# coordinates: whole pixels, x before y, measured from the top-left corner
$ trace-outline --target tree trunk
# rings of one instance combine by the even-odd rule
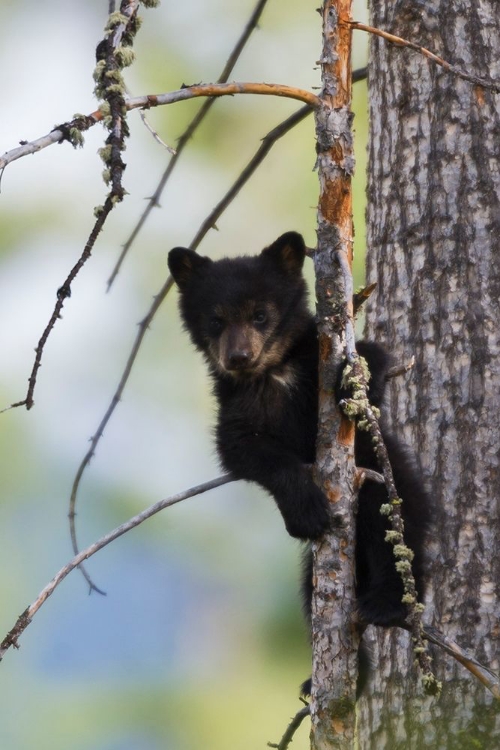
[[[399,362],[417,358],[412,374],[392,380],[388,414],[396,430],[418,455],[436,508],[435,528],[430,548],[430,579],[424,622],[433,623],[494,670],[499,670],[500,623],[500,518],[500,422],[498,415],[500,392],[500,95],[464,82],[410,50],[387,45],[383,39],[372,38],[370,68],[370,142],[367,280],[378,284],[368,309],[366,335],[386,344]],[[491,695],[468,672],[442,652],[433,652],[437,675],[444,683],[440,699],[425,699],[410,658],[406,633],[370,631],[374,642],[374,675],[369,696],[360,702],[360,748],[500,748],[500,721]],[[465,1],[432,0],[428,2],[371,0],[372,24],[429,48],[467,72],[500,80],[500,16],[497,0]]]
[[[347,277],[352,263],[352,201],[351,178],[354,165],[351,123],[351,29],[338,20],[350,20],[351,0],[325,0],[322,8],[323,28],[323,48],[320,62],[322,70],[322,106],[316,113],[317,152],[320,189],[318,212],[318,246],[314,257],[320,358],[319,367],[319,417],[315,476],[330,502],[333,521],[332,530],[313,546],[315,583],[312,606],[312,629],[313,663],[311,713],[311,750],[325,750],[353,747],[355,732],[358,635],[354,622],[355,599],[354,560],[354,428],[341,416],[333,398],[337,369],[343,353],[346,330],[352,331],[352,293],[339,270],[343,266]]]

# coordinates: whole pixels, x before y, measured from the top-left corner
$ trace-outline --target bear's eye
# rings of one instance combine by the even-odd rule
[[[213,317],[209,320],[209,330],[212,335],[216,335],[220,333],[223,329],[224,325],[223,320],[219,317]]]
[[[267,314],[265,310],[258,310],[254,313],[253,320],[254,324],[258,325],[262,325],[267,322]]]

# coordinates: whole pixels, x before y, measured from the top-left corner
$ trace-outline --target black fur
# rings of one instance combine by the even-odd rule
[[[319,538],[329,526],[329,502],[312,480],[310,469],[305,465],[314,463],[318,413],[318,346],[315,322],[307,307],[307,292],[302,273],[305,249],[302,236],[290,231],[257,256],[226,259],[215,262],[179,247],[169,253],[169,268],[180,289],[180,309],[184,324],[196,347],[206,356],[218,401],[217,446],[222,466],[237,478],[256,481],[273,495],[290,535],[305,540]],[[388,521],[379,513],[380,505],[388,500],[384,486],[367,480],[359,491],[356,539],[357,602],[361,620],[383,626],[403,624],[406,616],[401,579],[397,573],[391,545],[384,539]],[[395,477],[396,486],[402,499],[406,541],[415,553],[413,568],[420,599],[424,592],[424,547],[429,515],[429,501],[412,458],[393,436],[383,431]],[[389,359],[384,349],[371,342],[358,342],[358,352],[366,358],[371,372],[369,400],[378,407],[383,401]],[[379,470],[368,433],[358,430],[355,439],[355,457],[357,466]],[[309,555],[305,567],[303,590],[306,612],[310,613],[312,582]],[[339,385],[337,398],[344,395]]]

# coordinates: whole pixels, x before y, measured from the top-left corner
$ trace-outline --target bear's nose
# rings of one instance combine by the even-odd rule
[[[236,350],[230,353],[227,363],[227,369],[232,370],[236,370],[245,369],[248,365],[250,361],[250,351],[246,349],[242,349],[240,350]]]

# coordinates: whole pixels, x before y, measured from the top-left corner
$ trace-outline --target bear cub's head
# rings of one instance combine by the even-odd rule
[[[237,378],[256,378],[271,370],[282,367],[287,353],[295,341],[303,334],[311,319],[307,306],[307,288],[301,272],[305,256],[305,245],[302,236],[295,232],[287,232],[256,256],[239,257],[214,261],[185,248],[173,248],[168,255],[169,269],[180,291],[179,305],[184,324],[197,348],[204,353],[210,365],[216,373]]]

